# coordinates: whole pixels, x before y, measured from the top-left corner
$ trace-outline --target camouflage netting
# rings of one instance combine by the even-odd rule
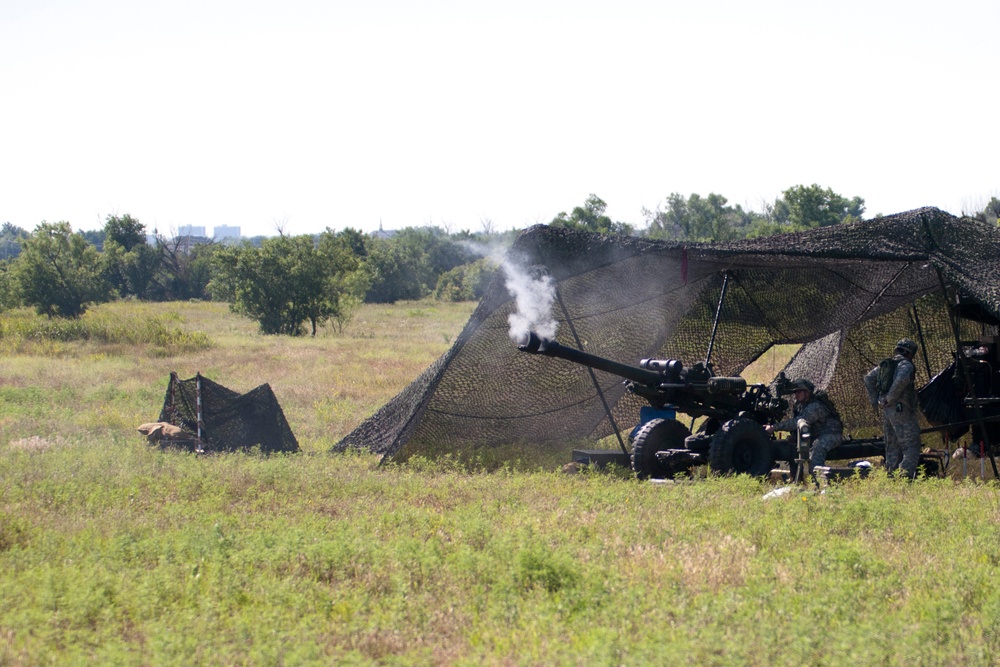
[[[722,290],[727,286],[711,355],[717,375],[737,375],[775,344],[804,344],[785,370],[790,378],[805,376],[830,393],[844,417],[846,432],[858,438],[878,435],[880,425],[864,393],[862,375],[893,351],[894,343],[905,336],[924,343],[916,359],[918,387],[953,360],[955,341],[946,306],[960,294],[994,317],[1000,315],[1000,230],[931,207],[857,223],[725,244],[681,244],[536,226],[522,233],[507,256],[538,276],[548,273],[558,294],[551,308],[560,344],[579,348],[573,329],[587,352],[635,366],[641,358],[676,358],[688,365],[706,358]],[[433,456],[520,443],[542,447],[608,436],[614,432],[586,368],[565,361],[521,353],[512,341],[510,316],[519,308],[503,276],[498,276],[451,349],[397,396],[337,444],[337,450],[355,447],[394,457]],[[627,432],[637,422],[642,400],[624,391],[619,377],[597,371],[596,375],[620,428]],[[963,318],[960,336],[973,340],[996,334],[996,327]]]
[[[175,374],[171,375],[159,421],[171,423],[194,434],[198,432],[198,410],[197,403],[199,378],[201,385],[202,420],[201,433],[205,451],[245,451],[257,447],[264,453],[299,451],[299,446],[269,385],[263,384],[244,394],[240,394],[222,385],[200,376],[184,380],[178,380]]]

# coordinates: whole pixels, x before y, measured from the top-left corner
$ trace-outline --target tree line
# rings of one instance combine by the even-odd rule
[[[437,227],[410,227],[388,235],[370,235],[351,228],[312,235],[256,237],[232,245],[194,237],[147,237],[145,226],[129,214],[108,216],[101,230],[74,233],[68,222],[40,223],[32,233],[6,222],[0,228],[0,310],[24,305],[50,317],[80,317],[90,305],[123,298],[157,301],[211,299],[228,302],[232,310],[256,321],[264,334],[315,334],[322,325],[343,326],[357,303],[388,303],[428,296],[451,301],[480,299],[498,268],[483,256],[483,247],[509,244],[517,230],[496,234],[487,220],[482,231],[450,233]],[[643,226],[613,220],[606,214],[607,204],[594,194],[569,212],[560,212],[549,225],[608,234],[625,234],[685,242],[716,242],[776,234],[861,220],[866,205],[861,197],[846,197],[815,184],[793,186],[758,211],[746,210],[714,192],[706,196],[670,194],[660,208],[643,211]],[[996,224],[1000,218],[1000,201],[994,196],[982,210],[970,216]]]
[[[431,296],[452,301],[480,299],[496,270],[475,248],[479,245],[499,242],[504,235],[463,232],[453,235],[435,227],[406,228],[382,239],[350,228],[337,232],[328,229],[316,235],[259,237],[234,244],[217,243],[206,238],[147,236],[144,225],[129,214],[108,216],[101,231],[74,232],[68,222],[41,223],[30,233],[7,222],[0,226],[0,311],[19,306],[33,307],[42,316],[79,318],[89,306],[117,299],[136,299],[145,301],[218,300],[229,302],[232,310],[256,321],[263,333],[296,335],[307,332],[314,334],[325,324],[341,327],[357,303],[388,303]]]

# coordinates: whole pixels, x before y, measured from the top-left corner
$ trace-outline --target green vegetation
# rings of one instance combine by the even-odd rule
[[[726,197],[711,192],[706,198],[694,193],[686,198],[676,192],[667,197],[665,208],[654,211],[645,211],[648,235],[653,238],[677,240],[723,242],[748,237],[766,236],[843,223],[859,221],[865,210],[864,199],[856,196],[849,199],[836,193],[831,189],[814,184],[809,186],[799,185],[787,189],[773,202],[763,202],[761,211],[744,210],[740,205],[729,205]]]
[[[585,202],[583,206],[579,206],[572,209],[571,213],[560,212],[549,224],[555,227],[560,227],[577,230],[588,231],[606,234],[630,234],[634,233],[634,227],[628,223],[616,222],[606,215],[607,203],[601,199],[597,195],[591,194]]]
[[[126,328],[148,318],[210,342],[206,347],[162,347],[93,336],[6,349],[0,360],[0,645],[0,664],[699,664],[800,664],[989,665],[1000,650],[1000,504],[994,483],[929,479],[910,484],[883,476],[763,500],[771,485],[746,478],[708,479],[672,484],[637,483],[625,470],[567,475],[523,461],[490,474],[467,471],[446,460],[381,466],[369,455],[328,455],[329,446],[403,387],[450,345],[475,304],[420,301],[388,306],[362,305],[341,334],[302,338],[266,336],[218,303],[112,304],[96,306],[83,317],[121,321]],[[269,381],[306,453],[292,456],[192,455],[149,447],[133,428],[158,414],[170,369],[187,378],[197,370],[239,391]],[[5,333],[19,321],[35,316],[19,311],[0,315]]]
[[[24,305],[34,307],[39,314],[73,318],[81,316],[89,305],[105,300],[110,292],[109,285],[101,279],[100,255],[81,235],[72,233],[69,223],[42,223],[32,235],[23,241],[21,253],[12,265],[11,276]]]
[[[230,313],[224,302],[172,302],[160,304],[121,301],[94,307],[78,320],[48,319],[21,308],[0,315],[0,441],[84,432],[103,442],[130,442],[139,437],[134,427],[157,418],[171,370],[185,379],[198,372],[237,391],[247,391],[265,382],[270,383],[304,451],[323,452],[395,394],[446,351],[470,315],[474,304],[421,301],[391,306],[362,304],[340,334],[324,328],[314,339],[262,336],[253,322]]]
[[[470,263],[461,265],[441,274],[438,279],[434,294],[435,299],[446,301],[477,301],[484,296],[488,287],[498,270],[497,266],[491,261],[485,258]]]
[[[73,233],[68,222],[42,223],[31,233],[7,222],[0,225],[0,311],[27,304],[48,317],[79,318],[91,305],[118,298],[163,301],[216,298],[227,301],[235,311],[257,322],[263,333],[299,335],[307,329],[314,336],[327,323],[339,330],[350,319],[356,303],[391,303],[433,296],[440,301],[477,300],[498,269],[494,260],[482,258],[510,244],[520,231],[496,232],[490,219],[481,220],[482,232],[444,230],[430,225],[366,234],[351,228],[303,236],[253,237],[234,247],[199,237],[147,237],[145,225],[128,214],[107,216],[103,229]],[[757,211],[730,204],[721,194],[669,194],[663,208],[642,211],[643,225],[613,220],[606,214],[607,203],[593,193],[581,205],[553,217],[550,226],[606,234],[627,234],[677,241],[716,242],[791,232],[860,220],[866,209],[863,197],[844,197],[826,187],[795,185]],[[1000,203],[995,197],[980,211],[968,216],[982,221],[997,222]]]
[[[145,355],[187,353],[207,349],[211,344],[208,336],[201,332],[183,329],[180,325],[180,317],[167,309],[136,304],[116,303],[92,310],[75,319],[46,318],[24,309],[7,312],[0,320],[0,351],[7,353],[39,354],[51,356],[57,352],[72,353],[73,349],[65,343],[84,341],[99,344],[106,355],[110,346],[131,348]]]
[[[216,295],[231,303],[232,310],[259,323],[261,333],[298,335],[304,322],[310,322],[312,336],[316,335],[318,327],[331,320],[342,324],[348,317],[350,306],[361,297],[367,286],[360,276],[360,261],[342,239],[328,230],[320,238],[318,245],[308,236],[291,237],[281,236],[264,240],[258,249],[247,242],[223,248],[214,255],[215,276],[211,286]]]

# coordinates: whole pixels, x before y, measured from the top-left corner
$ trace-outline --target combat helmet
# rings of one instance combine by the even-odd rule
[[[916,354],[918,348],[917,344],[913,341],[909,339],[902,339],[897,343],[895,348],[897,352],[899,351],[908,352],[912,356]]]
[[[791,388],[794,390],[806,390],[811,394],[815,393],[815,387],[813,383],[807,379],[803,378],[799,378],[791,383]]]

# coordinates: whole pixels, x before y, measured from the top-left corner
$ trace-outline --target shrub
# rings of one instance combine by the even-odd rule
[[[481,299],[497,271],[496,265],[489,260],[484,258],[471,263],[458,266],[442,274],[438,280],[434,295],[437,300],[457,302],[458,301],[473,301]]]

